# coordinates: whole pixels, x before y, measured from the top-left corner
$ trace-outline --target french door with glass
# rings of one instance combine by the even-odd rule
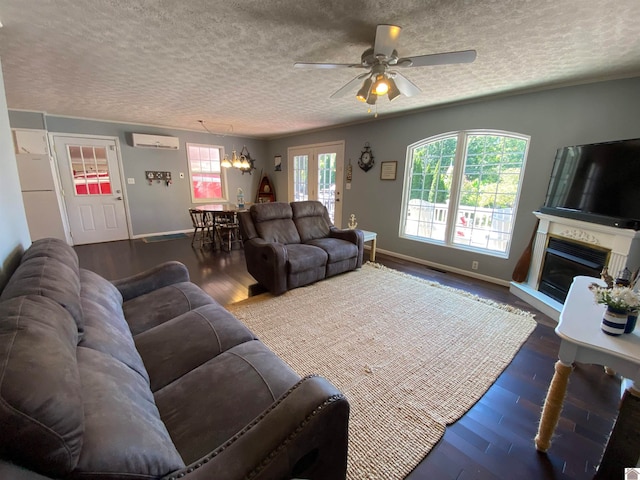
[[[325,205],[334,224],[340,228],[342,220],[341,195],[343,181],[344,161],[344,141],[339,142],[292,147],[288,149],[289,195],[289,201],[317,200]]]

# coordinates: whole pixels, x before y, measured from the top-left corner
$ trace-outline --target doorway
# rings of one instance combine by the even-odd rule
[[[293,147],[288,148],[288,165],[289,201],[317,200],[324,204],[328,211],[331,219],[336,227],[341,228],[342,216],[342,207],[341,196],[343,180],[344,162],[344,141]]]
[[[129,239],[129,232],[116,139],[52,134],[51,136],[58,165],[72,240],[74,245]]]

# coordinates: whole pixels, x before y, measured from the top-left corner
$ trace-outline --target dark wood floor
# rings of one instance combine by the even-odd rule
[[[407,478],[412,480],[433,479],[589,479],[593,477],[614,421],[619,401],[620,383],[619,378],[607,376],[600,367],[579,364],[572,374],[563,412],[552,447],[547,454],[536,453],[533,443],[541,408],[557,357],[559,341],[553,330],[555,322],[513,296],[506,288],[460,275],[442,272],[379,253],[376,261],[389,267],[535,312],[538,325],[512,362],[479,402],[458,421],[448,427],[445,436]],[[188,238],[147,244],[140,240],[116,242],[75,247],[82,267],[96,271],[110,280],[133,274],[167,260],[179,260],[187,265],[192,280],[224,306],[248,297],[248,287],[255,282],[246,269],[243,252],[237,249],[229,253],[192,248]]]

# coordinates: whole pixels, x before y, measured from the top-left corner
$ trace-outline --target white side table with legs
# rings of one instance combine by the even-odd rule
[[[363,232],[364,236],[364,241],[365,243],[371,240],[370,261],[375,263],[376,249],[377,233],[375,232],[368,231],[364,230],[360,230]]]
[[[607,335],[601,329],[601,321],[606,307],[595,302],[592,292],[587,287],[592,283],[605,284],[599,279],[583,276],[579,276],[574,278],[560,315],[559,322],[555,330],[561,341],[555,372],[546,397],[535,442],[537,450],[547,452],[561,412],[568,381],[574,362],[602,365],[633,381],[633,385],[624,392],[618,416],[595,477],[599,479],[623,478],[623,467],[636,467],[640,453],[640,332],[636,331],[618,336]]]

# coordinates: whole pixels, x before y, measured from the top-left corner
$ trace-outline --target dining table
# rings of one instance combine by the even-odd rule
[[[200,205],[193,207],[194,209],[213,213],[235,213],[248,210],[252,204],[246,203],[241,206],[236,204],[222,203],[217,204],[208,204]]]
[[[218,203],[216,204],[205,204],[193,207],[196,210],[206,212],[211,214],[214,231],[221,250],[224,250],[224,245],[227,244],[227,251],[231,250],[232,239],[240,241],[240,236],[237,215],[238,212],[247,211],[252,204],[246,203],[241,206],[236,204],[226,203]],[[212,243],[215,250],[217,248],[215,238]],[[226,240],[222,237],[226,237]]]

